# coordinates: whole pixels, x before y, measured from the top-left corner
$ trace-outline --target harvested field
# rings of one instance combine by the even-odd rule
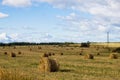
[[[11,47],[5,47],[3,50],[3,47],[0,47],[0,67],[5,70],[9,71],[13,70],[13,72],[16,71],[20,71],[20,73],[24,73],[24,77],[29,77],[30,79],[27,78],[27,80],[35,80],[33,79],[40,80],[44,80],[42,79],[51,80],[119,80],[120,78],[120,55],[118,52],[118,58],[116,59],[110,59],[108,58],[111,53],[113,53],[114,52],[110,52],[105,48],[101,47],[101,45],[99,46],[99,50],[96,50],[96,47],[85,48],[77,47],[73,45],[69,46],[64,46],[48,45],[40,45],[41,49],[38,49],[38,46],[29,46],[31,47],[25,46],[16,46],[17,48],[15,49]],[[47,52],[55,53],[55,55],[53,56],[49,56],[49,58],[56,59],[59,63],[60,64],[59,71],[57,72],[40,72],[38,69],[39,64],[40,66],[40,58],[43,57],[44,53],[49,53]],[[84,59],[84,55],[91,53],[94,55],[94,59]],[[22,54],[16,54],[16,57],[14,58],[10,57],[9,55],[11,52],[16,53],[17,53],[21,50]],[[82,49],[83,53],[82,55],[79,55]],[[5,53],[3,52],[7,52],[8,55],[3,54]],[[99,51],[100,55],[96,55]],[[65,54],[61,56],[61,53],[63,53]],[[30,48],[33,49],[30,52]]]

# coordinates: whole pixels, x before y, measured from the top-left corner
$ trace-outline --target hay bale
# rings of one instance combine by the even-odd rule
[[[49,52],[48,55],[49,56],[53,55]]]
[[[94,59],[94,58],[93,54],[88,54],[83,57],[86,59]]]
[[[116,48],[111,51],[114,52],[120,53],[120,47]]]
[[[81,51],[79,54],[80,55],[82,55]]]
[[[38,49],[43,49],[40,47],[38,47]]]
[[[31,47],[30,50],[31,51],[32,51]]]
[[[6,55],[9,53],[5,52],[3,53]]]
[[[100,48],[95,49],[98,51],[99,49]]]
[[[100,55],[100,53],[97,53],[97,55]]]
[[[44,52],[43,57],[48,57],[49,56],[46,52],[45,54]]]
[[[16,54],[12,52],[10,56],[12,57],[16,57]]]
[[[118,59],[118,57],[117,53],[113,53],[109,55],[109,58],[112,59]]]
[[[60,54],[63,55],[63,53]]]
[[[23,53],[19,51],[18,54],[22,54]]]
[[[2,48],[5,49],[5,47]]]
[[[16,46],[14,46],[13,49],[16,49]]]
[[[45,57],[40,59],[39,71],[42,72],[55,72],[59,70],[59,65],[56,60],[48,58],[49,57]]]
[[[59,65],[57,61],[53,59],[48,59],[50,60],[51,68],[51,72],[55,72],[59,70]]]
[[[73,48],[70,49],[73,50]]]
[[[39,68],[40,72],[50,72],[50,66],[51,68],[49,61],[49,59],[47,58],[42,58],[41,57],[40,62]]]
[[[52,53],[52,55],[55,55],[55,53]]]

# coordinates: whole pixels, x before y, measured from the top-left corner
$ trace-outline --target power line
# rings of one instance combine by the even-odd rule
[[[107,47],[109,47],[109,32],[107,32]]]

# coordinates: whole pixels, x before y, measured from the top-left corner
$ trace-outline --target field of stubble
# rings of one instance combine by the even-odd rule
[[[82,48],[77,44],[75,45],[64,46],[52,45],[44,45],[30,46],[26,46],[4,47],[0,47],[0,64],[1,70],[0,77],[2,73],[3,74],[4,74],[0,79],[3,80],[120,80],[120,54],[118,53],[119,58],[117,59],[109,59],[109,54],[114,53],[106,48],[105,49],[105,44],[103,45],[98,46],[98,43],[97,46],[94,44],[89,48]],[[38,68],[40,59],[43,55],[45,53],[50,53],[48,52],[55,53],[55,55],[50,57],[55,59],[59,62],[60,66],[60,70],[57,72],[49,72],[44,73],[40,72]],[[94,59],[84,59],[84,55],[88,54],[89,53],[90,53],[94,55]],[[16,57],[10,57],[10,53],[12,52],[16,53]],[[18,52],[21,52],[21,54],[18,54]],[[81,53],[82,51],[82,55],[78,55]],[[100,53],[100,55],[97,55],[97,53]],[[7,54],[3,54],[6,52],[7,52]],[[62,53],[63,53],[63,55],[59,55]],[[41,49],[38,48],[41,47]],[[112,47],[114,47],[113,45]]]

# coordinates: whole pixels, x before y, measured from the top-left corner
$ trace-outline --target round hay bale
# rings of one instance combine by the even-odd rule
[[[18,54],[22,54],[23,53],[19,51]]]
[[[5,47],[2,48],[5,49]]]
[[[43,49],[40,47],[38,47],[38,49]]]
[[[16,54],[12,52],[11,55],[11,57],[16,57]]]
[[[72,51],[74,48],[71,48]]]
[[[97,55],[100,55],[100,53],[97,53]]]
[[[63,55],[63,53],[60,54]]]
[[[86,59],[94,59],[94,58],[93,54],[88,54],[83,57]]]
[[[31,51],[32,51],[31,47],[30,50]]]
[[[59,65],[56,60],[48,58],[49,57],[45,57],[40,59],[40,63],[39,68],[40,72],[55,72],[59,70]]]
[[[113,53],[109,55],[109,58],[112,59],[118,59],[118,57],[117,53]]]
[[[52,53],[52,55],[55,55],[55,53]]]
[[[95,49],[98,51],[99,49],[100,48]]]
[[[39,70],[42,72],[50,72],[50,68],[51,68],[49,61],[50,60],[46,57],[47,58],[41,58],[40,61]]]
[[[49,52],[48,55],[49,56],[53,55]]]
[[[48,57],[49,56],[46,52],[45,54],[44,52],[43,57]]]
[[[81,51],[79,54],[80,55],[82,55]]]
[[[6,55],[9,53],[5,52],[3,53]]]
[[[55,72],[59,70],[59,65],[57,61],[53,59],[49,59],[50,61],[51,68],[51,72]]]
[[[16,46],[14,46],[13,49],[16,49]]]

